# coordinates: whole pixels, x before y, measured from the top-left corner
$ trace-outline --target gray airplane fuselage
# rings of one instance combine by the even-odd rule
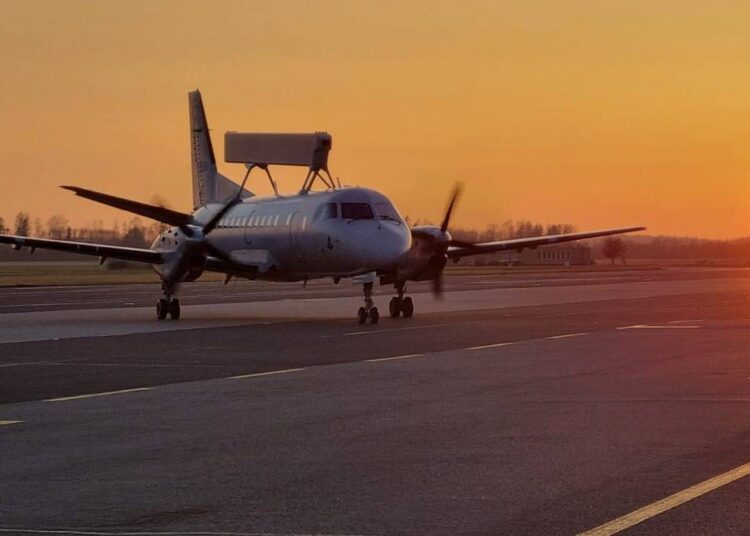
[[[311,192],[289,196],[250,197],[237,204],[228,211],[208,238],[209,244],[236,263],[256,267],[252,272],[236,274],[254,279],[293,281],[325,277],[341,278],[376,272],[391,272],[406,260],[412,244],[412,236],[409,228],[388,198],[379,192],[363,188],[343,188],[319,192]],[[191,238],[175,226],[160,235],[151,247],[158,251],[173,251],[189,245]],[[199,208],[194,214],[195,223],[204,224],[223,206],[216,204]],[[197,278],[203,270],[199,264],[191,268],[186,280]],[[168,262],[155,268],[160,274],[170,269]]]

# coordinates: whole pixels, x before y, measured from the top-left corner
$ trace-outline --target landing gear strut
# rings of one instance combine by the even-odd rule
[[[413,302],[411,297],[404,297],[405,289],[405,282],[399,282],[394,285],[399,296],[391,298],[389,305],[389,312],[391,317],[396,318],[402,314],[406,318],[413,317],[414,307]]]
[[[178,299],[173,297],[176,290],[174,283],[168,282],[165,279],[162,284],[163,297],[157,302],[156,306],[157,320],[164,320],[169,315],[174,320],[178,320],[180,317],[180,304]]]
[[[372,299],[373,282],[369,282],[363,284],[363,291],[365,303],[364,307],[360,307],[357,314],[357,319],[359,324],[364,324],[369,318],[370,322],[374,324],[378,323],[379,317],[379,312]]]

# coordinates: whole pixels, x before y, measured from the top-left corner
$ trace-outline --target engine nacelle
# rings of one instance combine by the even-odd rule
[[[201,276],[205,267],[205,255],[200,246],[200,242],[193,237],[188,237],[179,227],[173,227],[160,234],[151,245],[151,250],[168,253],[166,263],[154,266],[155,271],[161,276],[170,280],[187,282],[195,280]]]

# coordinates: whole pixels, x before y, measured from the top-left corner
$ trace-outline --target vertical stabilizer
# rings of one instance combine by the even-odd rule
[[[191,147],[191,159],[194,209],[210,203],[222,203],[238,193],[240,186],[217,172],[216,161],[200,91],[196,90],[189,93],[189,104]],[[241,197],[248,197],[253,194],[243,188]]]

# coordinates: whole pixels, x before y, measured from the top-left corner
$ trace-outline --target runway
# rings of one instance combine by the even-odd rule
[[[750,462],[750,363],[747,351],[750,329],[750,271],[716,269],[462,277],[447,281],[445,300],[435,300],[417,286],[412,291],[418,310],[413,320],[383,318],[378,326],[354,324],[357,288],[317,284],[307,288],[250,284],[234,288],[201,283],[183,295],[183,321],[155,322],[150,304],[157,288],[140,285],[41,289],[0,289],[0,533],[38,534],[55,529],[60,534],[579,534],[600,527],[598,534],[747,534],[750,482],[742,468]],[[383,288],[375,300],[385,312],[389,291]]]

